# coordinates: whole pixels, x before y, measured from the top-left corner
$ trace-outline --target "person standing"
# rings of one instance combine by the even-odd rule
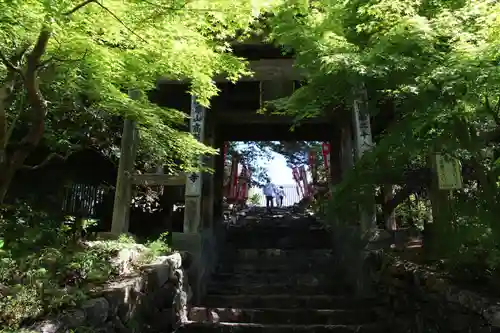
[[[279,186],[279,187],[276,192],[277,198],[277,206],[279,207],[283,207],[283,200],[285,196],[285,194],[283,186]]]
[[[275,190],[274,186],[270,181],[269,179],[268,179],[266,184],[263,189],[263,193],[266,198],[266,207],[269,212],[271,212],[271,208],[274,206],[274,202]]]

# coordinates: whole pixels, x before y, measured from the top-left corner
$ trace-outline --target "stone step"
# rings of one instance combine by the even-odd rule
[[[298,332],[311,333],[373,333],[388,332],[385,327],[386,325],[377,323],[368,325],[278,325],[266,324],[244,323],[229,323],[225,322],[213,323],[203,323],[193,322],[187,324],[178,331],[183,332],[191,332],[202,333],[207,332],[230,333],[245,333],[249,332],[282,333]]]
[[[215,308],[195,307],[190,310],[189,319],[198,322],[232,322],[270,324],[288,324],[301,325],[312,324],[329,325],[340,324],[344,325],[363,324],[374,322],[379,319],[379,315],[372,309],[339,310],[321,309],[248,309],[226,308]]]
[[[364,308],[378,305],[382,302],[374,298],[362,299],[356,297],[348,296],[314,295],[301,295],[279,294],[255,295],[247,295],[243,294],[237,295],[214,295],[208,294],[202,304],[208,307],[223,307],[246,308],[268,308],[291,309],[301,308],[316,309],[341,309]]]
[[[318,267],[317,272],[307,270],[308,273],[301,273],[305,270],[302,270],[295,274],[291,274],[288,266],[283,266],[281,271],[254,271],[255,266],[252,265],[249,269],[244,271],[235,273],[230,271],[224,272],[218,272],[212,275],[211,281],[215,283],[222,283],[229,282],[237,284],[242,283],[270,283],[270,284],[283,282],[304,285],[320,283],[320,284],[333,282],[336,283],[343,281],[340,275],[333,272],[331,273],[327,273],[319,268]]]
[[[297,259],[306,259],[327,258],[331,258],[333,255],[333,249],[312,249],[300,250],[292,249],[270,248],[262,248],[260,249],[238,249],[234,250],[228,249],[225,251],[225,258],[240,260],[255,259],[259,260],[263,259],[286,258],[294,260]]]
[[[249,219],[240,220],[240,221],[227,227],[228,233],[233,234],[244,232],[248,234],[249,232],[268,233],[277,233],[281,234],[286,233],[288,234],[296,232],[315,232],[319,231],[328,232],[328,230],[323,224],[316,222],[295,221],[290,223],[290,221],[284,222],[279,222],[276,220],[267,220]]]
[[[295,250],[287,252],[285,250],[275,249],[275,252],[269,251],[260,251],[253,249],[248,249],[244,250],[238,250],[233,252],[229,251],[225,251],[220,261],[220,265],[249,264],[261,265],[272,264],[288,264],[293,265],[298,263],[313,264],[324,266],[334,261],[333,252],[330,250],[305,250],[301,252]]]
[[[332,236],[327,232],[323,230],[319,230],[315,231],[303,231],[295,233],[289,233],[284,231],[264,232],[247,231],[247,232],[230,232],[227,234],[226,243],[238,248],[247,249],[261,249],[268,248],[291,249],[331,249],[333,246]]]
[[[331,242],[321,241],[316,241],[309,239],[299,241],[295,241],[287,239],[283,239],[277,240],[271,239],[267,240],[263,239],[259,242],[254,240],[240,241],[234,241],[233,244],[236,244],[237,247],[243,249],[260,249],[272,247],[275,247],[283,249],[329,249],[333,247],[333,245]]]
[[[346,286],[331,284],[327,285],[323,284],[304,284],[302,285],[298,283],[294,284],[278,283],[271,284],[250,282],[248,283],[213,283],[208,286],[207,293],[213,295],[237,295],[241,294],[254,295],[282,294],[310,295],[321,294],[334,294],[352,292],[352,289]]]
[[[305,272],[312,273],[310,274],[319,273],[330,274],[335,272],[335,267],[332,265],[321,265],[321,263],[305,262],[271,262],[247,263],[220,262],[216,269],[216,274],[257,274],[261,275],[274,274],[285,274],[289,275],[294,274],[294,275]]]
[[[319,225],[298,225],[294,227],[281,225],[265,225],[260,223],[251,227],[245,226],[241,227],[233,226],[227,228],[227,235],[229,238],[234,237],[242,237],[249,234],[264,237],[306,236],[304,235],[313,236],[319,236],[330,235],[330,231]]]

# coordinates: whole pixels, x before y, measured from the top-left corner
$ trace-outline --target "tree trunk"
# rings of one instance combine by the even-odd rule
[[[47,105],[39,89],[38,72],[41,62],[41,58],[44,54],[49,40],[51,36],[50,28],[43,26],[37,40],[32,50],[27,57],[26,69],[23,76],[23,83],[26,90],[27,98],[32,113],[32,117],[28,132],[21,141],[19,147],[13,152],[11,156],[5,157],[0,166],[0,204],[4,202],[7,193],[15,174],[23,165],[26,159],[30,154],[38,145],[44,134],[45,119],[47,111]]]

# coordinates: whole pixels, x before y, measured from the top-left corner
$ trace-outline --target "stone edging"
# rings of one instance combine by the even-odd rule
[[[99,328],[99,333],[116,332],[125,333],[133,331],[126,325],[134,321],[140,321],[145,316],[150,316],[157,312],[160,322],[156,326],[161,326],[166,329],[178,326],[187,321],[187,304],[191,297],[191,289],[182,266],[182,257],[180,253],[175,253],[168,256],[162,256],[155,259],[152,263],[142,266],[139,271],[132,275],[124,277],[120,281],[111,283],[102,288],[94,297],[86,301],[78,308],[72,309],[60,314],[37,323],[29,328],[30,332],[45,333],[57,333],[80,327],[92,327]],[[170,314],[160,313],[165,310]]]
[[[469,311],[474,314],[483,319],[485,324],[493,328],[500,328],[500,301],[466,289],[460,288],[452,284],[442,273],[434,272],[425,267],[384,253],[385,259],[390,261],[386,267],[381,267],[383,272],[379,272],[380,276],[382,282],[400,284],[396,287],[405,288],[410,287],[407,283],[410,279],[411,287],[418,289],[423,289],[430,294],[434,294],[446,302],[457,305],[465,310]]]

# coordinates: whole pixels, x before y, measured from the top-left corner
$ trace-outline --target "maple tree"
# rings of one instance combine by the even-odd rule
[[[477,261],[478,252],[493,267],[498,266],[498,251],[490,247],[500,237],[500,226],[497,221],[500,193],[498,186],[499,168],[498,152],[500,128],[499,115],[500,81],[499,60],[500,5],[494,1],[388,0],[353,1],[320,0],[315,2],[283,5],[270,20],[271,39],[296,50],[295,64],[305,73],[307,84],[296,90],[291,97],[276,101],[275,106],[299,118],[313,117],[324,112],[345,112],[348,120],[356,97],[353,92],[361,86],[366,87],[368,98],[368,110],[373,118],[383,119],[386,124],[376,138],[376,146],[361,158],[335,189],[331,204],[333,213],[339,220],[350,221],[357,215],[359,205],[372,205],[373,184],[399,184],[402,188],[391,203],[382,208],[387,215],[412,193],[432,190],[432,170],[427,161],[436,152],[462,161],[465,186],[462,190],[456,191],[450,200],[453,210],[439,226],[445,240],[438,238],[442,244],[451,243],[444,256],[460,257],[470,263]]]
[[[61,0],[33,1],[1,0],[0,10],[0,202],[4,199],[13,176],[33,150],[43,140],[57,151],[48,157],[70,153],[81,145],[82,133],[99,130],[101,136],[106,133],[110,123],[110,115],[126,116],[137,121],[140,130],[141,148],[149,159],[167,164],[176,162],[183,169],[195,167],[196,155],[213,154],[214,150],[199,143],[189,134],[177,129],[185,120],[185,114],[177,110],[161,108],[150,102],[145,93],[154,88],[158,79],[180,80],[190,82],[190,91],[201,105],[208,106],[210,97],[218,92],[212,77],[222,75],[233,81],[247,72],[246,61],[232,55],[229,40],[246,35],[251,25],[271,2],[247,1],[161,1],[157,0],[139,1],[81,1]],[[69,136],[68,129],[57,125],[60,118],[81,118],[80,126]],[[131,91],[145,92],[140,96],[132,100],[127,94]]]

